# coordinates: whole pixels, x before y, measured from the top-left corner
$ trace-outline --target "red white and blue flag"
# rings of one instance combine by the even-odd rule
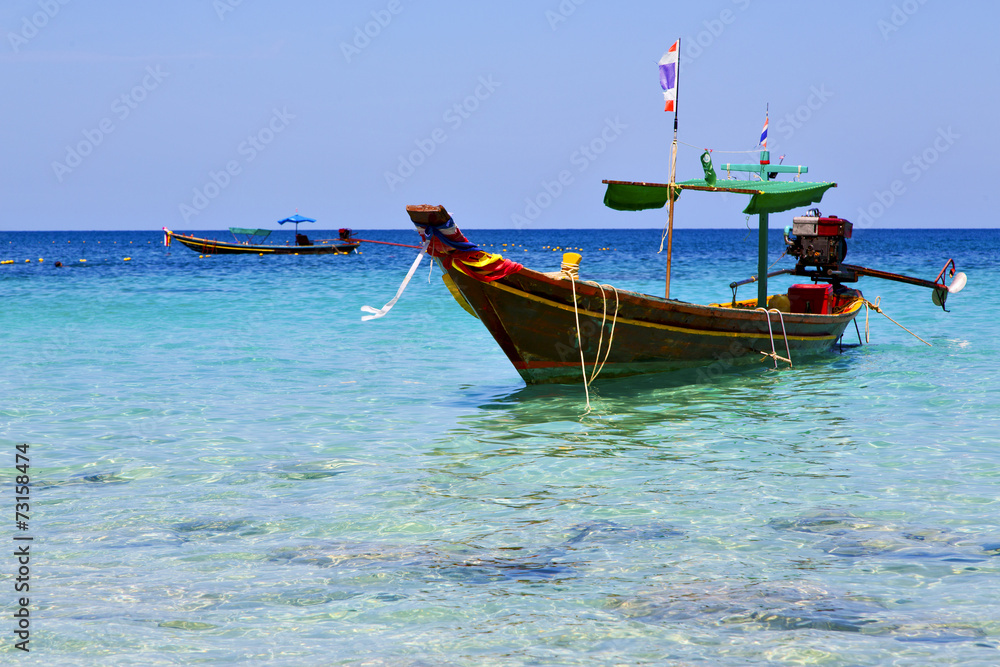
[[[677,96],[678,52],[679,44],[679,39],[669,49],[663,56],[659,62],[660,82],[664,92],[665,106],[665,112],[676,111],[675,107]]]
[[[765,121],[759,142],[759,145],[766,149],[767,147],[768,118],[768,116],[766,113]]]

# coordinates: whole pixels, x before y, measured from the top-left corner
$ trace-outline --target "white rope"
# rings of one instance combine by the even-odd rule
[[[589,384],[585,368],[585,364],[579,320],[577,300],[575,289],[575,284],[576,280],[572,277],[569,277],[571,284],[573,299],[576,331],[580,356],[582,376],[585,389],[586,409],[584,415],[589,414],[592,410],[589,399]]]
[[[413,276],[423,258],[430,241],[429,240],[421,246],[420,251],[411,266],[403,281],[399,287],[394,297],[381,308],[377,310],[370,306],[365,305],[361,306],[361,310],[370,314],[361,317],[362,321],[366,321],[383,317],[391,310],[400,297]]]
[[[792,367],[792,363],[790,351],[790,347],[787,334],[786,328],[783,321],[783,316],[780,310],[775,308],[770,310],[772,310],[778,314],[786,347],[787,361],[790,367]],[[770,317],[768,314],[768,319],[770,322]]]
[[[760,352],[765,358],[770,356],[774,361],[776,370],[778,367],[778,360],[784,361],[788,363],[790,368],[792,365],[789,343],[781,311],[775,308],[769,309],[759,307],[754,310],[764,312],[767,321],[772,349],[772,353]],[[786,347],[787,358],[777,355],[770,315],[771,311],[778,314]]]

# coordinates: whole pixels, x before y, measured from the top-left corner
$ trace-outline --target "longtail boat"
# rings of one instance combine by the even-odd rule
[[[306,238],[304,244],[300,234],[295,245],[282,245],[233,241],[221,241],[177,233],[164,227],[164,244],[169,247],[174,239],[199,254],[248,254],[281,255],[296,254],[347,254],[355,251],[360,243],[354,240],[329,240],[313,242]],[[229,228],[234,236],[245,231],[258,232],[269,230],[246,230],[239,228]]]
[[[485,252],[467,239],[442,205],[407,205],[407,212],[422,240],[422,250],[393,300],[379,311],[364,305],[368,320],[385,315],[401,294],[424,253],[437,260],[450,293],[463,308],[482,321],[526,384],[591,382],[598,377],[616,377],[710,366],[726,369],[761,361],[792,365],[800,359],[830,351],[863,308],[877,308],[857,290],[847,286],[865,275],[931,288],[934,303],[943,307],[949,294],[960,291],[967,281],[950,259],[934,281],[920,279],[843,263],[853,227],[849,221],[810,209],[785,228],[786,253],[797,260],[795,267],[768,273],[768,215],[815,205],[836,182],[775,181],[779,174],[806,174],[806,166],[772,165],[766,146],[766,122],[758,164],[724,164],[725,172],[747,172],[751,179],[717,179],[708,150],[700,157],[705,178],[676,182],[677,127],[676,114],[669,183],[606,181],[605,205],[616,210],[633,211],[670,206],[667,229],[666,286],[664,298],[579,279],[580,254],[565,253],[560,272],[538,272],[499,255]],[[731,283],[732,300],[701,305],[670,298],[670,269],[675,201],[683,190],[750,195],[750,202],[742,213],[759,216],[758,273],[752,278]],[[799,275],[811,282],[791,286],[786,293],[767,295],[768,278],[783,274]],[[667,110],[676,111],[676,77],[671,73],[664,82]],[[737,288],[756,281],[758,288],[757,299],[737,300]],[[670,51],[679,52],[679,41]]]
[[[787,293],[765,296],[764,301],[742,300],[702,305],[635,292],[578,279],[579,256],[564,257],[562,272],[534,271],[499,255],[484,252],[467,240],[443,206],[407,206],[407,212],[424,241],[427,253],[439,263],[448,289],[462,307],[482,321],[526,384],[587,382],[598,377],[616,377],[684,369],[717,364],[737,366],[764,360],[788,362],[831,350],[866,303],[860,291],[841,284],[862,275],[876,275],[861,267],[814,263],[809,253],[820,238],[829,246],[841,247],[842,236],[797,236],[789,242],[802,250],[797,268],[784,272],[811,276],[817,283],[792,286]],[[928,282],[878,271],[881,277],[932,287],[941,304],[950,290],[940,279]],[[803,215],[795,226],[824,225],[850,230],[850,223],[842,219]]]
[[[277,224],[295,223],[295,244],[281,245],[264,243],[272,231],[263,229],[229,227],[229,231],[233,235],[234,241],[222,241],[181,234],[164,227],[164,245],[170,247],[173,238],[192,250],[201,254],[255,254],[262,255],[347,254],[355,251],[360,244],[358,240],[351,238],[352,230],[344,228],[339,230],[339,238],[335,239],[310,240],[307,235],[298,233],[298,224],[304,222],[315,222],[315,219],[305,217],[297,214],[281,220]]]

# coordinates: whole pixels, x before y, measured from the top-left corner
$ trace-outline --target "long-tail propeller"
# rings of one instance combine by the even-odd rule
[[[957,272],[954,260],[949,259],[934,281],[925,280],[853,265],[841,265],[841,269],[845,272],[857,275],[865,275],[910,284],[927,287],[932,290],[932,302],[947,312],[945,305],[948,295],[960,292],[967,285],[967,275],[963,272]],[[950,283],[946,283],[946,275],[952,279]]]
[[[965,273],[957,272],[954,260],[950,258],[933,281],[842,263],[847,253],[847,239],[851,238],[853,225],[848,221],[834,216],[825,217],[816,209],[811,209],[806,216],[794,217],[793,226],[786,228],[785,237],[788,253],[798,259],[796,266],[790,273],[809,277],[815,281],[836,283],[855,282],[863,275],[931,288],[933,304],[944,307],[949,294],[954,294],[962,290],[968,281]],[[946,283],[946,275],[951,278],[951,283]]]

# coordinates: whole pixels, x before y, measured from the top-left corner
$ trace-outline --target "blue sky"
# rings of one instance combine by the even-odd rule
[[[810,166],[809,179],[837,181],[821,208],[867,227],[995,227],[996,192],[980,184],[991,177],[981,167],[1000,150],[995,111],[1000,107],[1000,3],[929,0],[827,2],[724,0],[705,2],[546,0],[487,3],[417,0],[312,1],[184,0],[160,3],[117,0],[9,0],[0,7],[3,171],[0,230],[221,229],[231,226],[267,226],[296,211],[320,219],[318,227],[407,228],[406,203],[444,203],[467,228],[661,227],[666,212],[622,213],[604,209],[602,179],[666,181],[673,118],[664,112],[656,62],[674,40],[681,37],[680,141],[715,150],[714,164],[753,158],[721,151],[754,149],[769,103],[772,159]],[[688,192],[677,207],[676,227],[743,227],[743,199]],[[681,146],[678,178],[699,177],[699,149]]]

